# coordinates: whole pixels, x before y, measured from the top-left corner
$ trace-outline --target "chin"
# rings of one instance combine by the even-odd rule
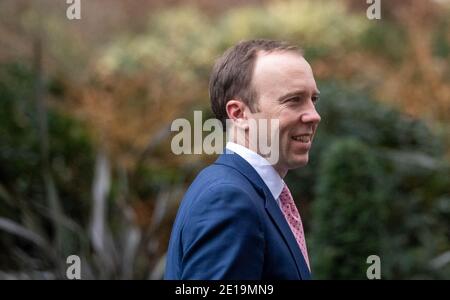
[[[291,167],[290,169],[294,169],[306,166],[307,165],[309,160],[309,155],[307,154],[303,154],[305,155],[300,155],[293,158],[290,163]]]

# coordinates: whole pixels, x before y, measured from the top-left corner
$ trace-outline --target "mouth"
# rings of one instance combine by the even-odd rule
[[[299,135],[291,136],[291,139],[298,142],[302,143],[307,144],[311,143],[312,138],[312,134],[301,134],[303,135]]]

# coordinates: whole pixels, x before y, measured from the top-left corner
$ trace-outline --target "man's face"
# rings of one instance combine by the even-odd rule
[[[261,119],[279,119],[279,158],[274,167],[283,177],[288,170],[306,165],[308,161],[308,155],[317,126],[320,121],[320,117],[315,108],[315,102],[318,98],[319,92],[316,85],[311,67],[303,57],[293,52],[276,52],[272,53],[260,53],[257,58],[252,81],[253,88],[257,91],[258,97],[257,112],[252,113],[247,110],[248,118]]]

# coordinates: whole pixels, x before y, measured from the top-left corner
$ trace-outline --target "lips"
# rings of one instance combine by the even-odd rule
[[[310,143],[311,141],[311,139],[312,135],[310,134],[304,134],[300,135],[296,135],[291,137],[291,139],[292,139],[299,142],[304,143]]]

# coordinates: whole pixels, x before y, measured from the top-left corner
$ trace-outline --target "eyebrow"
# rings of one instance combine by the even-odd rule
[[[297,96],[305,96],[306,92],[307,91],[301,90],[295,90],[297,91],[290,92],[278,98],[278,102],[280,102],[280,103],[292,97]],[[313,93],[313,95],[320,95],[320,91],[319,90],[315,90]]]

